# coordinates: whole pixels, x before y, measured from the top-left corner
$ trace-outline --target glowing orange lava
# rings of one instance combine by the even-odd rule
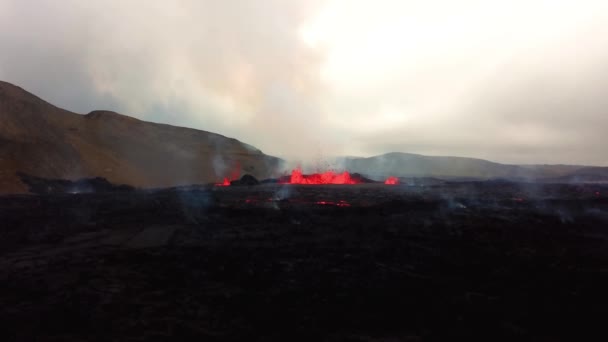
[[[347,170],[341,173],[337,173],[333,171],[326,171],[322,173],[315,173],[307,175],[303,174],[301,168],[297,168],[292,171],[290,176],[286,176],[279,178],[278,182],[281,184],[298,184],[313,185],[336,184],[347,184],[349,185],[367,183],[375,183],[375,182],[364,178],[357,174],[353,177]],[[399,184],[399,178],[391,176],[385,180],[384,184],[393,185]],[[230,179],[238,179],[238,177],[231,177],[229,178],[224,178],[224,182],[214,184],[217,186],[230,186],[231,184]]]
[[[385,180],[384,184],[390,185],[394,185],[399,184],[399,179],[396,177],[390,176]]]
[[[230,186],[231,184],[229,178],[224,178],[223,182],[221,183],[216,183],[215,186]]]
[[[321,173],[316,173],[308,175],[304,175],[300,168],[292,170],[292,172],[288,184],[358,184],[359,182],[351,178],[350,174],[346,171],[342,173],[335,173],[332,171],[328,171]]]
[[[241,165],[239,160],[235,161],[230,171],[230,175],[229,176],[224,178],[223,182],[213,184],[216,186],[230,186],[231,184],[231,180],[237,180],[240,178],[241,172]]]

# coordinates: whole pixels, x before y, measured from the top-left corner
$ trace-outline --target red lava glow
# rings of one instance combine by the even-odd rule
[[[357,184],[360,183],[351,178],[350,174],[346,171],[342,173],[335,173],[331,171],[327,171],[323,173],[316,173],[309,175],[304,175],[299,168],[293,170],[290,177],[289,184]]]
[[[216,183],[215,186],[229,186],[231,185],[230,182],[229,178],[224,178],[223,182],[221,183]]]
[[[343,200],[341,200],[337,202],[329,201],[316,201],[315,204],[320,205],[326,205],[342,207],[350,207],[351,205],[347,202]]]
[[[308,175],[303,174],[300,168],[292,170],[290,177],[284,177],[278,181],[282,184],[301,184],[312,185],[335,184],[348,184],[350,185],[363,183],[360,177],[353,178],[347,170],[341,173],[337,173],[333,171],[326,171],[322,173],[315,173]],[[230,186],[230,179],[238,179],[238,174],[235,173],[237,177],[232,176],[229,178],[224,178],[223,183],[215,183],[215,186]],[[385,180],[384,184],[393,185],[399,184],[399,179],[392,176]]]
[[[399,184],[399,179],[396,177],[390,176],[385,180],[384,184],[390,185],[394,185]]]
[[[231,184],[231,180],[237,180],[240,178],[241,172],[241,165],[239,161],[235,161],[230,171],[230,175],[229,176],[224,178],[223,182],[219,183],[215,183],[215,186],[230,186]]]

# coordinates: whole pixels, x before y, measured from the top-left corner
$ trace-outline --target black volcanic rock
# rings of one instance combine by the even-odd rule
[[[543,184],[531,190],[528,184],[477,181],[402,191],[380,183],[367,186],[302,186],[226,187],[219,191],[198,187],[111,193],[28,196],[0,196],[0,331],[4,341],[87,341],[91,339],[102,341],[409,341],[597,341],[606,340],[602,313],[608,305],[608,230],[608,186]]]
[[[351,179],[358,183],[378,183],[378,182],[368,178],[364,176],[359,173],[354,173],[352,174],[351,175]]]
[[[81,179],[74,181],[59,179],[47,179],[30,175],[22,172],[16,173],[23,183],[27,185],[31,193],[40,194],[80,193],[122,192],[136,190],[132,187],[127,185],[116,185],[101,177],[89,178]]]
[[[242,179],[230,181],[230,185],[233,186],[248,186],[257,185],[261,183],[254,177],[248,174],[245,175],[240,178]]]

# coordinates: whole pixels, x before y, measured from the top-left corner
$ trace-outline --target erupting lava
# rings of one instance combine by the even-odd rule
[[[396,177],[390,176],[385,180],[384,184],[390,185],[394,185],[399,184],[399,179]]]
[[[289,184],[356,184],[361,183],[351,178],[350,174],[346,171],[342,173],[335,173],[331,171],[327,171],[323,173],[317,173],[309,175],[304,175],[299,168],[293,170],[290,177]]]
[[[292,170],[289,180],[282,182],[285,184],[360,184],[365,182],[360,176],[351,177],[350,173],[346,171],[339,173],[335,173],[332,171],[328,171],[321,173],[316,173],[308,175],[303,174],[300,168]],[[394,185],[399,184],[399,178],[391,176],[383,183],[389,185]]]
[[[221,183],[216,183],[215,186],[230,186],[231,184],[231,183],[229,179],[230,178],[224,178],[223,182]]]
[[[221,183],[215,183],[215,186],[230,186],[231,184],[231,180],[238,180],[241,174],[241,165],[239,161],[235,161],[233,166],[228,177],[225,177]]]
[[[315,173],[308,175],[303,174],[300,168],[293,169],[290,176],[281,177],[278,181],[281,184],[298,184],[313,185],[336,184],[346,184],[350,185],[366,183],[376,183],[357,174],[353,176],[347,171],[340,173],[336,173],[333,171],[326,171],[322,173]],[[395,185],[399,184],[399,178],[391,176],[383,182],[384,184],[391,185]],[[230,178],[224,178],[223,183],[216,183],[215,186],[230,186],[231,184]],[[233,176],[232,179],[236,179]]]

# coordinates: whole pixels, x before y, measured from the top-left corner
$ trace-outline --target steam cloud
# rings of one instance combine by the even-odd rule
[[[20,85],[57,105],[83,114],[94,109],[110,109],[147,120],[197,128],[230,136],[251,144],[268,154],[313,160],[320,155],[369,155],[397,151],[439,155],[460,155],[514,163],[568,163],[608,165],[604,148],[608,145],[607,85],[608,75],[608,4],[604,1],[467,1],[263,0],[100,1],[0,0],[0,79]]]
[[[106,108],[148,120],[198,128],[234,137],[253,144],[269,153],[299,153],[298,148],[311,143],[312,132],[319,129],[320,113],[315,98],[320,88],[318,72],[322,57],[317,51],[305,45],[299,37],[299,28],[302,22],[316,6],[315,1],[250,0],[204,1],[193,0],[160,2],[111,0],[86,2],[71,0],[59,2],[49,0],[35,1],[0,0],[0,78],[20,85],[59,106],[82,113],[98,108]]]

